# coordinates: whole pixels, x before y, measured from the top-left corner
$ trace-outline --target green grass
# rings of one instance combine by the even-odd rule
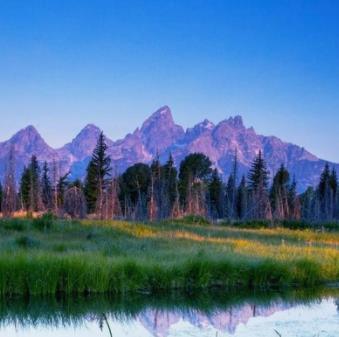
[[[148,224],[142,224],[118,221],[68,221],[48,219],[32,220],[0,220],[0,296],[25,296],[75,295],[106,293],[114,294],[137,293],[161,293],[175,290],[186,293],[201,289],[217,288],[229,291],[240,290],[252,290],[285,289],[310,287],[339,282],[339,232],[317,232],[309,230],[292,230],[284,228],[266,229],[252,229],[232,227],[213,226],[201,221],[190,224],[189,220]]]

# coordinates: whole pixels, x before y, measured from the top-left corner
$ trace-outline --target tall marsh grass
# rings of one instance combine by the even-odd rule
[[[118,221],[89,221],[75,222],[50,219],[43,219],[37,226],[37,220],[16,220],[15,225],[9,220],[0,220],[0,296],[27,296],[74,295],[107,293],[114,294],[137,293],[161,293],[176,290],[189,293],[196,290],[214,288],[232,291],[237,290],[253,290],[284,289],[310,287],[339,281],[339,233],[319,233],[312,231],[306,231],[285,229],[245,229],[230,227],[213,226],[208,224],[194,225],[176,223],[141,224]]]

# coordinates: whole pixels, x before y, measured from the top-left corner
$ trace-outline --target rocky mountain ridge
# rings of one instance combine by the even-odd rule
[[[267,162],[271,174],[277,171],[278,167],[283,163],[297,179],[299,190],[304,190],[307,186],[315,185],[324,166],[325,162],[301,147],[281,140],[277,137],[258,135],[252,127],[248,128],[244,124],[241,116],[235,116],[224,120],[215,125],[207,119],[186,130],[174,122],[169,106],[164,106],[151,115],[140,127],[120,140],[114,141],[107,136],[108,150],[116,171],[121,172],[131,165],[137,162],[150,162],[157,154],[164,161],[172,154],[177,165],[187,154],[200,151],[208,156],[223,176],[227,177],[231,170],[233,158],[236,150],[239,163],[239,174],[246,174],[252,161],[261,149]],[[17,175],[19,177],[23,168],[28,162],[31,156],[35,153],[40,161],[57,162],[61,172],[70,171],[73,178],[84,177],[87,165],[101,129],[90,123],[70,142],[61,148],[55,150],[47,144],[33,125],[21,130],[8,140],[0,143],[0,177],[4,173],[10,148],[14,148],[16,157]],[[338,170],[339,164],[329,163]]]

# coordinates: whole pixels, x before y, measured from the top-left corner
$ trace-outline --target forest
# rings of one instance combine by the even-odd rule
[[[175,219],[191,216],[216,221],[233,222],[266,221],[270,223],[282,221],[301,222],[314,226],[323,223],[334,222],[339,219],[339,198],[337,172],[326,164],[316,187],[310,187],[301,194],[297,194],[297,183],[283,164],[271,178],[261,151],[252,164],[247,176],[239,176],[238,169],[237,152],[234,151],[233,168],[225,182],[210,159],[202,153],[194,153],[186,156],[177,169],[171,154],[165,164],[155,157],[151,164],[138,163],[131,166],[121,174],[117,174],[107,153],[104,133],[101,133],[88,165],[85,180],[72,180],[69,173],[60,175],[57,163],[40,163],[35,155],[31,157],[30,163],[24,168],[19,184],[15,179],[16,173],[15,152],[12,148],[8,158],[6,170],[0,189],[0,206],[3,217],[8,218],[18,215],[31,217],[37,214],[49,213],[59,218],[80,219],[86,218],[106,220],[112,219],[142,221],[157,221],[167,219]]]

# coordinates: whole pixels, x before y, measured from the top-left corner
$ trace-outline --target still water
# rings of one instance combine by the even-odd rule
[[[337,290],[317,292],[284,294],[258,294],[254,295],[224,294],[210,294],[188,295],[184,297],[173,294],[168,297],[147,297],[143,296],[114,299],[102,298],[90,298],[82,299],[41,301],[36,299],[23,301],[9,300],[0,302],[0,337],[109,337],[114,336],[158,337],[183,336],[220,337],[224,336],[245,337],[339,337],[339,294]]]

